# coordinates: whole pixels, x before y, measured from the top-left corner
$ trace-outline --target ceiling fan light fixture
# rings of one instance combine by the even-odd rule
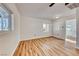
[[[60,17],[56,16],[56,20],[57,19]]]

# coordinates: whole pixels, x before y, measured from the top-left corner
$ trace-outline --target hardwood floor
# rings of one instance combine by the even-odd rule
[[[64,46],[64,40],[62,40],[52,37],[50,37],[48,38],[35,39],[31,40],[21,41],[18,46],[15,52],[14,51],[14,56],[78,56],[79,54],[79,50],[75,49],[66,49]]]

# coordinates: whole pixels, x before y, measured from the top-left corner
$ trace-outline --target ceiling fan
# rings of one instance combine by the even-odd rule
[[[55,3],[52,3],[48,6],[50,7],[54,6]],[[69,4],[70,3],[65,3],[65,6]]]
[[[73,9],[79,7],[79,3],[65,3],[64,5],[70,9]],[[52,3],[48,6],[51,7],[55,5],[55,3]]]

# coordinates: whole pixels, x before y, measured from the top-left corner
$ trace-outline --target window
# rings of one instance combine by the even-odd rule
[[[49,32],[49,24],[43,24],[43,32]]]
[[[0,5],[0,31],[9,31],[11,28],[11,15],[9,11],[6,9],[8,8],[6,8],[2,5]]]
[[[67,20],[66,23],[66,34],[67,36],[76,37],[76,20],[74,19],[70,19],[72,20]]]

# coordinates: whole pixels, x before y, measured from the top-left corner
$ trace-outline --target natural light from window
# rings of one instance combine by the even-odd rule
[[[0,6],[0,31],[9,31],[11,27],[11,16],[8,10],[2,6]]]
[[[43,24],[43,32],[49,32],[49,24]]]

